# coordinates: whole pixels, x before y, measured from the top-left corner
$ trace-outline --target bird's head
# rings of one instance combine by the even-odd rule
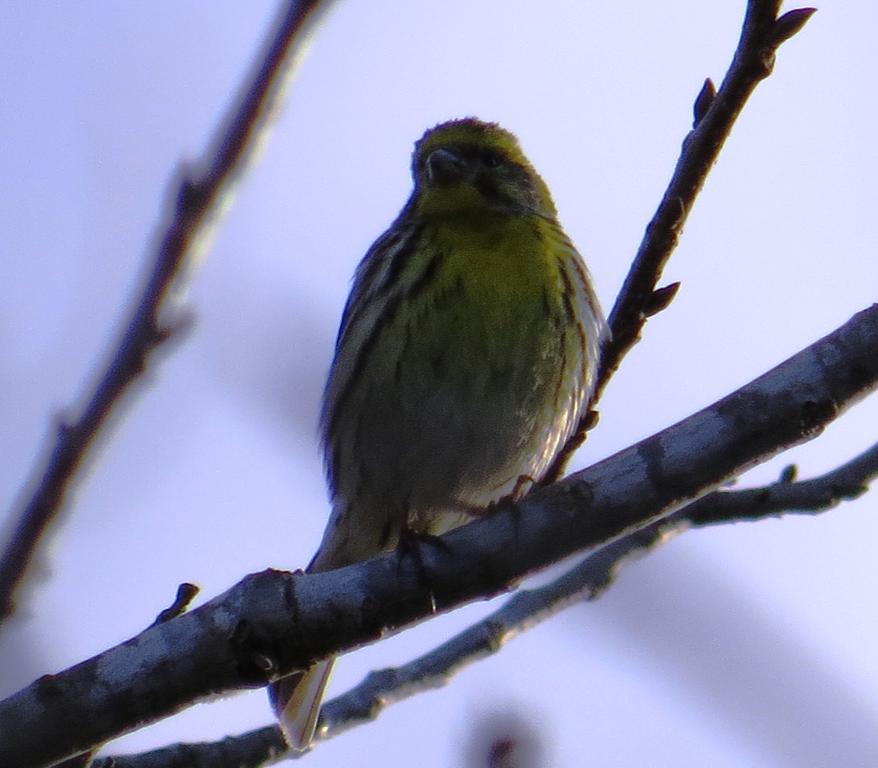
[[[493,123],[486,123],[471,117],[440,124],[430,130],[416,143],[412,168],[415,185],[414,203],[422,215],[490,210],[513,213],[533,212],[550,218],[557,214],[548,188],[523,153],[515,136]]]

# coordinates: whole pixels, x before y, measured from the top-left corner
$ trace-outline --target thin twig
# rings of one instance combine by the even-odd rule
[[[593,420],[589,413],[599,400],[609,380],[618,369],[622,360],[638,341],[647,319],[666,308],[677,293],[679,282],[655,289],[663,270],[678,241],[690,211],[738,116],[758,83],[771,74],[776,51],[783,42],[801,29],[816,9],[806,8],[791,11],[777,18],[781,0],[750,0],[738,45],[730,67],[718,91],[714,92],[711,80],[706,81],[695,102],[693,129],[686,138],[672,178],[654,215],[648,225],[643,239],[608,320],[612,336],[603,347],[595,392],[577,429],[555,459],[543,479],[543,484],[550,484],[560,478],[569,459],[582,443]]]
[[[90,768],[261,768],[283,760],[290,760],[305,756],[307,752],[289,752],[278,726],[268,726],[233,737],[229,737],[217,742],[181,743],[139,754],[114,756],[95,759]]]
[[[792,482],[787,475],[774,484],[754,489],[714,492],[662,520],[610,544],[593,553],[556,580],[540,588],[520,590],[498,610],[449,639],[440,646],[402,666],[373,671],[358,685],[323,705],[317,738],[324,741],[377,718],[386,708],[422,692],[444,686],[465,667],[500,650],[506,642],[574,604],[599,598],[614,582],[622,567],[691,527],[760,520],[776,514],[818,514],[866,492],[869,483],[878,477],[878,442],[851,461],[823,475],[806,481]],[[277,726],[268,726],[217,742],[174,745],[146,753],[101,759],[94,763],[94,768],[173,768],[177,766],[229,768],[257,768],[274,763],[283,752],[283,741]],[[302,753],[289,753],[285,759],[298,757]]]
[[[77,418],[60,420],[44,455],[39,460],[20,495],[20,502],[7,518],[17,521],[0,559],[0,621],[14,612],[14,593],[33,558],[43,533],[69,500],[84,463],[93,455],[96,440],[132,384],[140,379],[148,362],[155,362],[151,353],[176,334],[187,317],[177,304],[198,251],[202,249],[220,214],[226,209],[235,183],[252,157],[278,105],[283,88],[318,10],[319,0],[292,2],[282,11],[256,67],[203,157],[197,163],[182,166],[171,185],[167,218],[154,253],[150,256],[151,270],[139,292],[132,314],[107,364]]]
[[[154,624],[164,623],[184,613],[187,609],[200,590],[196,585],[186,582],[179,585],[174,601],[169,607],[161,611],[156,618]]]

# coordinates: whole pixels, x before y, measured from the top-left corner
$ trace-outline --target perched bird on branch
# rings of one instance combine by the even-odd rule
[[[542,477],[577,426],[594,386],[600,346],[607,329],[585,265],[559,223],[549,189],[524,155],[515,137],[495,124],[471,118],[438,124],[416,143],[413,159],[414,192],[391,227],[374,243],[358,267],[342,319],[323,402],[321,428],[332,511],[320,546],[308,569],[323,572],[366,559],[397,545],[404,533],[435,535],[451,529],[501,499],[517,496]],[[332,662],[331,658],[272,684],[272,700],[290,747],[301,750],[311,743]]]

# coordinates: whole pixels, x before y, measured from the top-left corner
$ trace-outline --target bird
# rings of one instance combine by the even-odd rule
[[[323,398],[320,425],[331,513],[320,545],[307,570],[313,573],[337,569],[397,547],[406,534],[436,536],[466,522],[502,500],[517,497],[540,480],[578,426],[594,389],[601,347],[609,334],[586,264],[560,224],[550,190],[524,154],[516,137],[495,123],[470,117],[437,124],[416,142],[412,158],[413,191],[396,219],[369,249],[356,270],[342,317]],[[287,743],[293,750],[308,750],[314,736],[321,702],[334,660],[329,658],[273,683],[269,693]]]

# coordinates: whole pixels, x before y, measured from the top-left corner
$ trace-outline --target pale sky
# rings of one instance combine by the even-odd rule
[[[196,582],[208,600],[254,570],[305,565],[318,542],[328,510],[315,431],[320,394],[351,272],[373,239],[392,221],[410,191],[409,155],[422,130],[448,118],[475,114],[510,128],[551,187],[565,227],[587,260],[608,311],[691,126],[692,103],[706,76],[721,80],[738,38],[744,2],[675,0],[659,3],[349,0],[331,10],[289,92],[287,105],[230,209],[188,296],[196,327],[153,372],[98,457],[44,556],[45,580],[28,594],[19,620],[0,634],[0,696],[141,632],[170,603],[180,581]],[[573,608],[459,675],[448,687],[390,708],[377,722],[320,745],[305,763],[314,766],[459,766],[481,718],[514,712],[541,736],[544,766],[808,767],[878,765],[878,619],[875,608],[877,490],[817,518],[790,518],[689,533],[628,569],[602,600]],[[108,347],[155,233],[170,175],[178,161],[198,155],[245,73],[276,2],[89,2],[7,2],[0,5],[0,180],[0,274],[5,296],[0,312],[1,516],[6,514],[56,413],[73,402]],[[775,74],[758,88],[709,178],[663,281],[683,281],[671,309],[652,320],[602,401],[601,420],[573,467],[600,459],[714,401],[835,328],[878,298],[875,213],[876,129],[874,33],[878,12],[867,0],[827,1],[802,33],[781,48]],[[109,746],[112,753],[222,737],[269,723],[270,711],[262,690],[195,707]],[[750,473],[741,485],[769,482],[794,460],[803,477],[828,470],[872,444],[878,435],[878,396],[852,410],[818,440]],[[374,668],[407,662],[495,606],[479,603],[341,659],[331,689],[341,693]]]

